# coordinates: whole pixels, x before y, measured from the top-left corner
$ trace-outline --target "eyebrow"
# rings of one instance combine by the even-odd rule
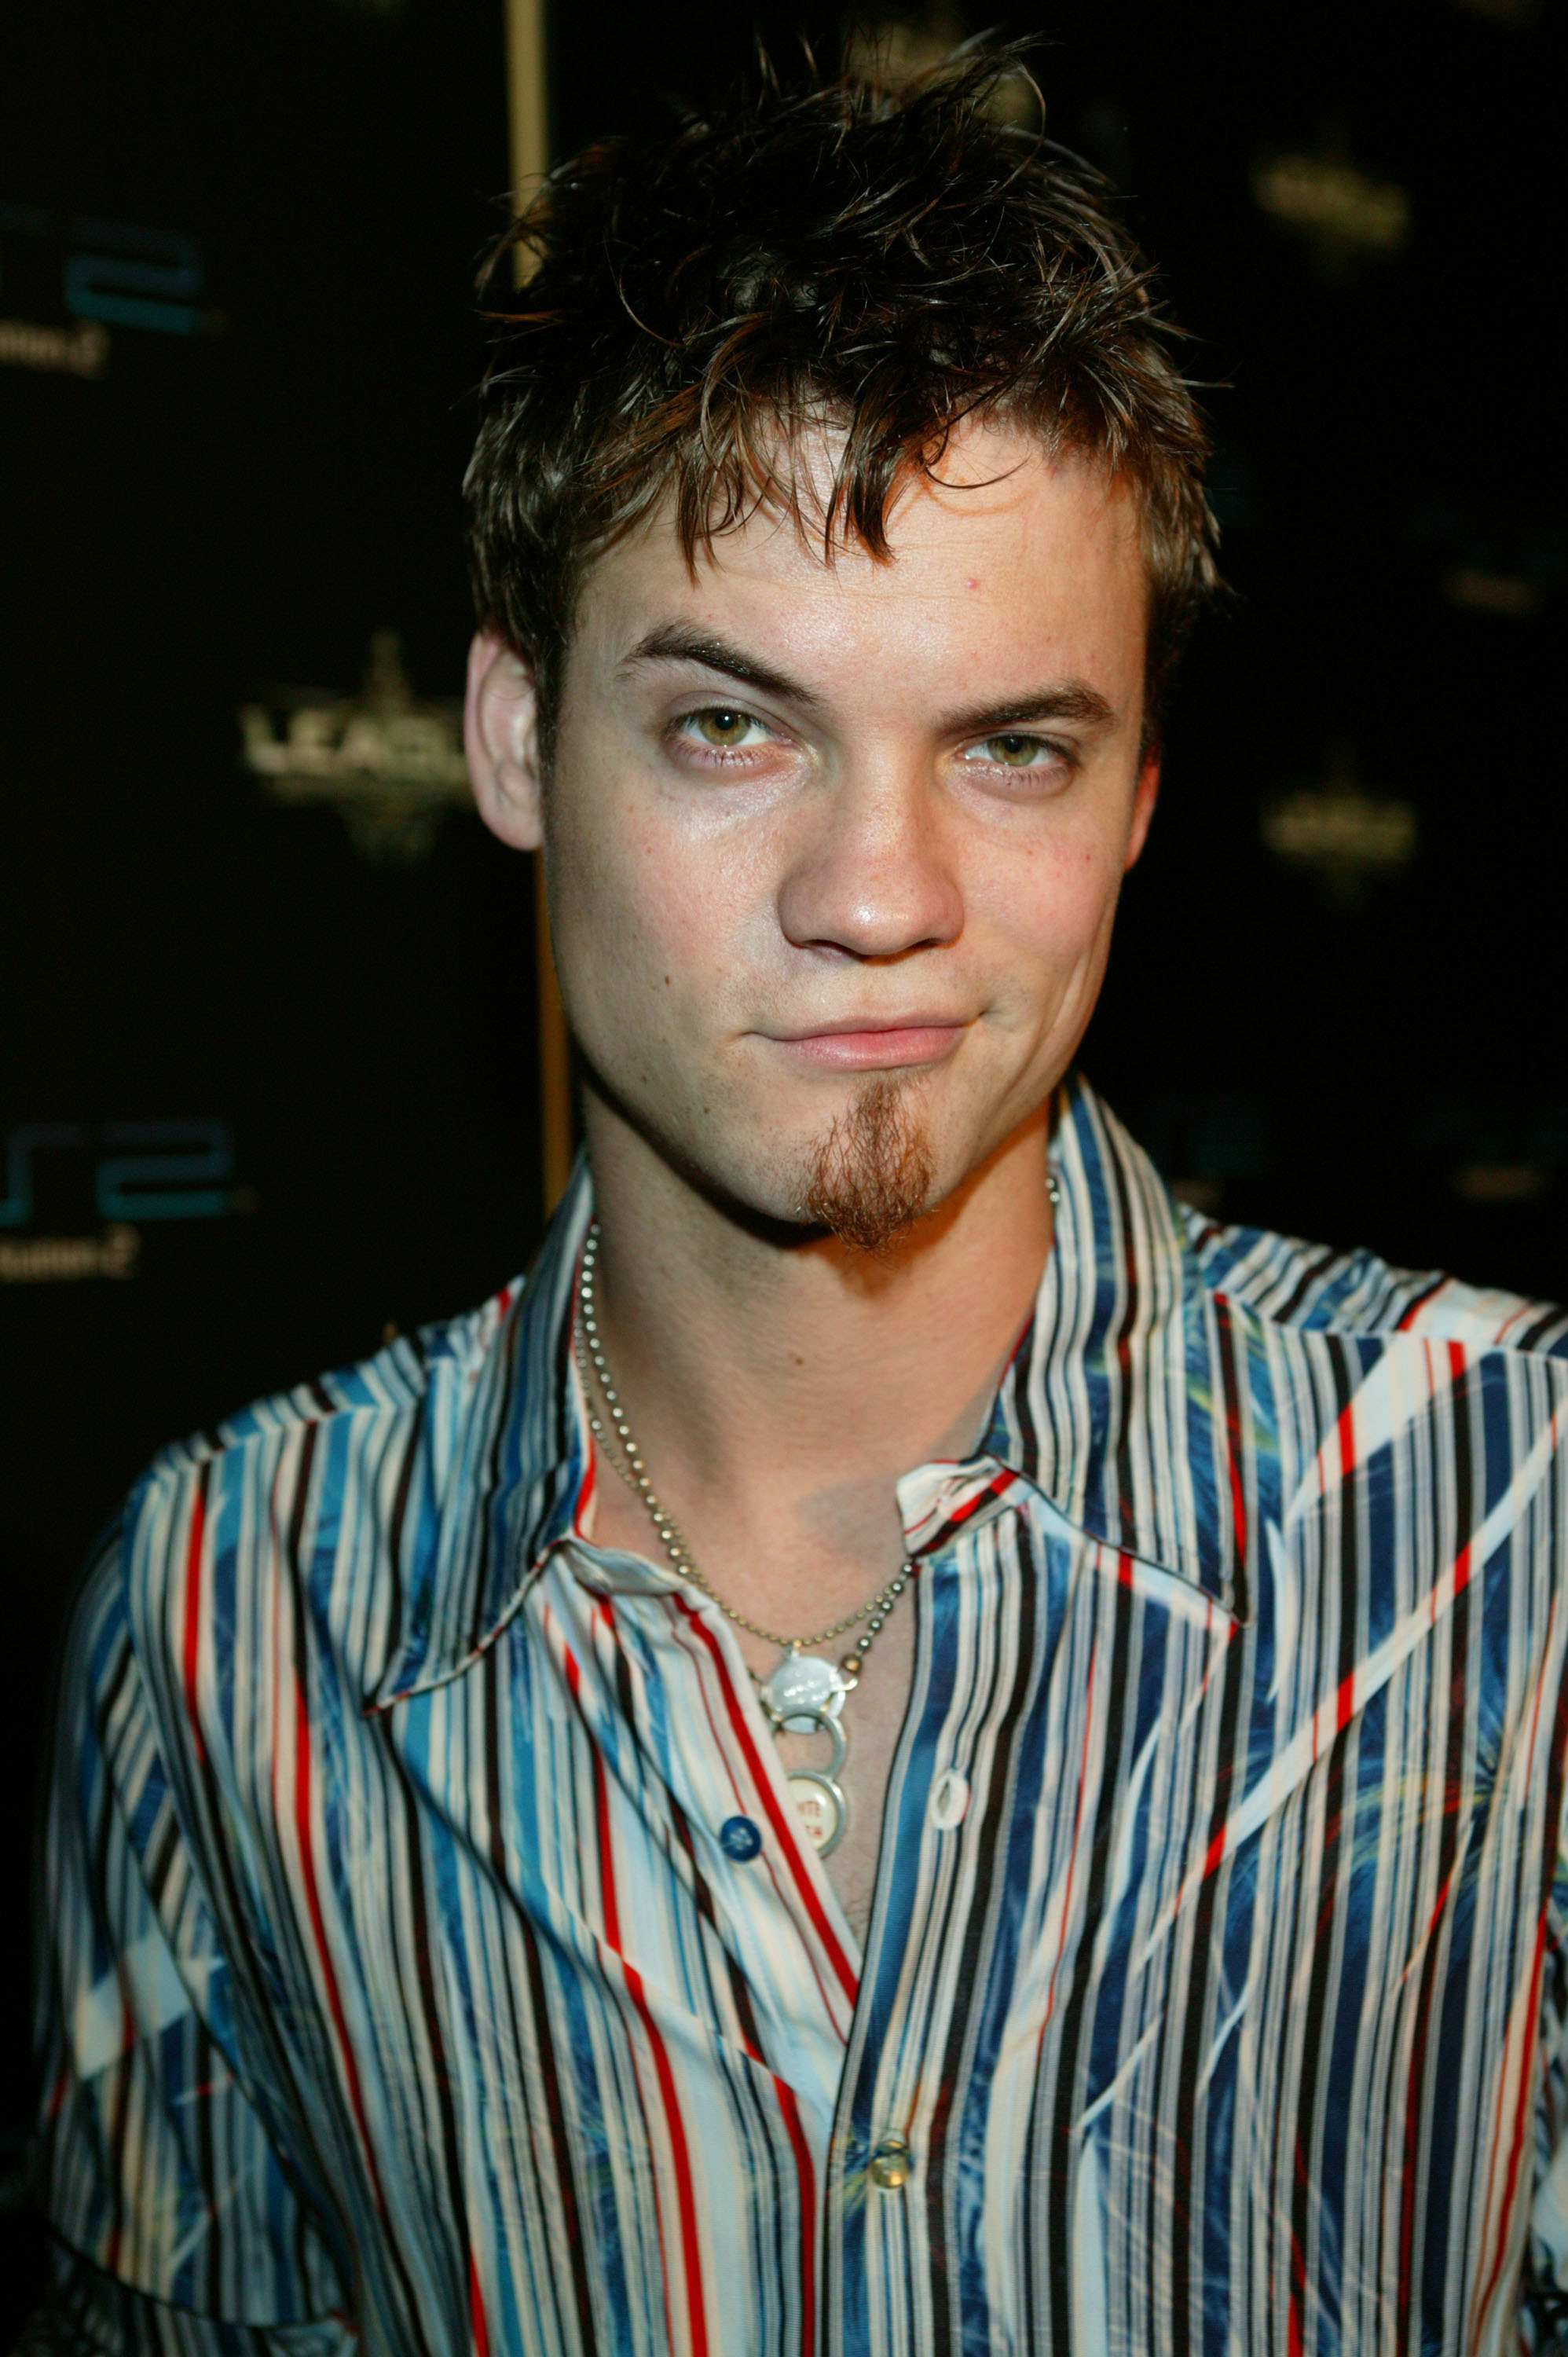
[[[800,683],[721,639],[678,623],[663,623],[650,630],[629,651],[619,667],[624,672],[644,663],[683,662],[696,665],[805,708],[820,708],[822,699]]]
[[[823,699],[799,682],[720,638],[677,622],[656,624],[628,652],[619,667],[623,673],[643,664],[682,663],[693,664],[806,709],[821,709]],[[942,724],[943,733],[957,736],[986,735],[1025,726],[1064,720],[1096,728],[1112,724],[1116,716],[1108,699],[1083,681],[1069,679],[997,703],[974,706],[949,715]]]
[[[1101,693],[1081,681],[1067,680],[997,705],[980,705],[950,715],[943,727],[954,736],[979,736],[993,734],[1034,724],[1065,720],[1091,727],[1105,727],[1116,718],[1113,707]]]

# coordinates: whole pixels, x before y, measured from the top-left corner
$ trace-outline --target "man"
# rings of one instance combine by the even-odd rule
[[[936,76],[899,101],[835,87],[585,157],[560,172],[521,231],[540,266],[504,328],[469,483],[481,627],[470,665],[467,741],[480,811],[503,840],[544,854],[561,984],[583,1068],[587,1157],[525,1287],[165,1454],[134,1497],[82,1604],[69,1676],[48,1865],[48,2201],[56,2239],[53,2345],[117,2351],[759,2352],[1478,2351],[1546,2341],[1563,2254],[1562,1773],[1568,1727],[1563,1566],[1568,1330],[1557,1312],[1196,1219],[1071,1071],[1157,790],[1158,690],[1211,572],[1199,425],[1135,256],[1090,176],[986,113],[1002,59]]]

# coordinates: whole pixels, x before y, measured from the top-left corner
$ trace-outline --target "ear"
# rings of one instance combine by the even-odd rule
[[[542,796],[536,694],[532,671],[493,631],[477,633],[469,649],[465,710],[465,748],[477,806],[485,823],[499,838],[516,849],[537,850],[542,842]]]
[[[1136,783],[1131,829],[1124,864],[1124,873],[1135,865],[1144,848],[1157,801],[1161,773],[1160,757],[1156,749],[1144,754]]]

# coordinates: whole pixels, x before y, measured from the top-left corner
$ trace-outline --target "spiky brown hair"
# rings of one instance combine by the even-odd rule
[[[1208,436],[1172,350],[1176,337],[1100,174],[1059,147],[996,118],[997,88],[1021,67],[1017,48],[970,49],[897,91],[853,76],[789,92],[767,69],[720,120],[692,118],[670,132],[596,145],[553,172],[493,254],[484,285],[497,332],[466,490],[477,611],[533,669],[548,750],[576,593],[588,561],[667,500],[687,558],[762,504],[777,505],[831,550],[851,537],[885,557],[889,504],[912,473],[932,470],[960,421],[984,414],[1027,425],[1051,449],[1089,451],[1132,484],[1140,504],[1150,585],[1146,703],[1152,716],[1192,617],[1215,583],[1212,519],[1201,490]],[[839,436],[830,496],[808,508],[799,446],[829,425]],[[514,248],[532,266],[514,294]]]

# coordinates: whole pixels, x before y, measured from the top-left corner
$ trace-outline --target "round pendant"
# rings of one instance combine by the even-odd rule
[[[762,1703],[776,1725],[789,1732],[810,1733],[823,1717],[839,1716],[849,1687],[834,1663],[791,1651],[784,1655],[759,1689]]]
[[[831,1777],[810,1770],[789,1770],[787,1779],[803,1831],[820,1857],[830,1856],[842,1838],[847,1821],[847,1803],[842,1789]]]
[[[824,1775],[829,1781],[836,1783],[847,1756],[847,1738],[840,1719],[822,1712],[789,1723],[789,1730],[799,1734],[820,1733],[828,1738],[830,1755],[825,1764],[810,1772]],[[785,1727],[779,1727],[778,1732],[785,1732]]]

